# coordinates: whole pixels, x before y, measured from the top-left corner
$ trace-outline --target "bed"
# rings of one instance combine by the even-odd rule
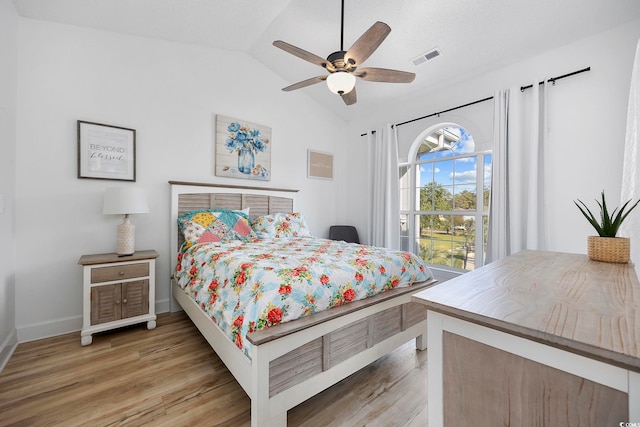
[[[250,219],[294,212],[296,190],[241,186],[229,186],[171,181],[171,263],[172,311],[184,310],[251,399],[251,426],[286,426],[288,410],[357,371],[397,347],[415,338],[418,350],[426,350],[426,309],[411,300],[411,295],[435,283],[430,275],[420,277],[426,279],[408,286],[392,286],[388,290],[363,299],[347,298],[348,304],[333,304],[334,308],[305,315],[299,319],[272,325],[259,330],[250,330],[241,336],[241,343],[231,337],[221,321],[212,321],[216,316],[205,311],[203,302],[193,298],[184,290],[190,288],[176,268],[188,256],[202,256],[203,247],[191,248],[192,253],[178,251],[185,243],[182,231],[178,228],[178,218],[190,212],[210,209],[249,210]],[[320,252],[324,253],[334,244],[319,238]],[[224,248],[225,253],[235,251],[234,245]],[[313,240],[298,239],[308,246]],[[236,319],[230,319],[225,324],[233,326]],[[340,242],[347,247],[359,246]],[[257,248],[262,253],[266,253],[264,248]],[[216,269],[210,276],[219,274]],[[212,246],[223,244],[216,242]],[[293,251],[301,250],[289,247]]]

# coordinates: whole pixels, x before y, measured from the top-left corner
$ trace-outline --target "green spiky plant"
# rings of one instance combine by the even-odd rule
[[[609,214],[606,204],[604,191],[602,191],[602,202],[596,201],[600,209],[600,221],[594,216],[586,205],[580,200],[574,202],[588,221],[595,229],[601,237],[616,237],[616,235],[620,226],[629,214],[640,202],[640,199],[633,205],[627,209],[628,205],[632,200],[628,200],[620,209],[616,208]]]

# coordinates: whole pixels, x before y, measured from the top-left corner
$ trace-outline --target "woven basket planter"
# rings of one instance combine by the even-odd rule
[[[588,236],[588,256],[590,260],[614,263],[625,263],[629,262],[630,256],[630,239],[625,237],[610,237]]]

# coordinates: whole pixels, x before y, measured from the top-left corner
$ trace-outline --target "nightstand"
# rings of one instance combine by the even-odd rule
[[[149,330],[154,329],[156,325],[155,304],[155,259],[160,255],[154,250],[137,251],[131,256],[119,256],[115,253],[83,255],[77,263],[83,266],[83,325],[81,333],[81,344],[84,346],[92,344],[92,334],[120,327],[138,323],[146,322]]]

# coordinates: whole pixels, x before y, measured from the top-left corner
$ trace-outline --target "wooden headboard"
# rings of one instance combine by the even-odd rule
[[[259,194],[235,193],[220,193],[213,192],[209,193],[184,193],[178,194],[178,215],[195,210],[219,208],[235,210],[250,208],[250,212],[249,216],[253,219],[263,215],[282,212],[291,212],[293,208],[293,198],[289,198]]]
[[[178,228],[177,219],[181,214],[195,210],[218,208],[237,210],[250,208],[250,215],[251,219],[261,216],[276,213],[286,213],[294,211],[295,196],[298,190],[290,189],[280,189],[261,187],[224,185],[188,182],[168,181],[171,186],[170,243],[170,251],[171,257],[170,261],[171,275],[173,274],[176,263],[178,251],[184,240]]]

